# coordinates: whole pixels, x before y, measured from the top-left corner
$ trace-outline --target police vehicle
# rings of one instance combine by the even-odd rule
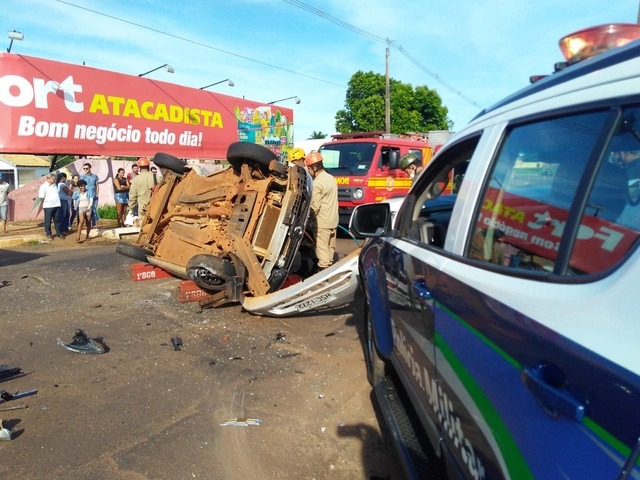
[[[640,478],[640,318],[640,249],[640,39],[637,25],[612,24],[579,31],[560,40],[567,60],[554,72],[481,113],[443,148],[415,182],[391,225],[388,203],[357,206],[351,221],[352,232],[370,238],[359,256],[360,281],[366,296],[366,359],[368,376],[396,443],[408,478],[516,479],[609,479]]]

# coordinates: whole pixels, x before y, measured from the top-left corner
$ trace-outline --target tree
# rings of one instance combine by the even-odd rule
[[[427,132],[433,130],[449,130],[452,126],[452,122],[448,117],[448,111],[437,92],[425,86],[418,86],[414,89],[410,84],[406,84],[390,78],[390,95],[391,133],[400,134],[410,132]],[[359,71],[350,78],[345,101],[345,109],[336,112],[336,130],[341,133],[347,133],[367,131],[385,131],[385,75]]]
[[[327,135],[320,131],[316,131],[314,130],[311,135],[312,136],[308,137],[308,140],[315,139],[323,139],[327,137]]]

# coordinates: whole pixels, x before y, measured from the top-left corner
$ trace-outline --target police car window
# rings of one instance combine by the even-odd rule
[[[606,110],[562,117],[517,126],[507,131],[487,183],[467,251],[467,257],[507,267],[545,272],[553,272],[559,246],[580,179],[595,148],[608,116]]]
[[[452,212],[469,162],[480,137],[476,137],[450,147],[437,158],[419,178],[416,187],[412,193],[411,201],[407,203],[408,209],[400,227],[403,235],[410,239],[439,248],[443,248]]]
[[[605,269],[617,263],[635,243],[640,233],[640,108],[636,107],[624,111],[608,146],[586,203],[570,258],[570,271],[579,274],[594,273]]]

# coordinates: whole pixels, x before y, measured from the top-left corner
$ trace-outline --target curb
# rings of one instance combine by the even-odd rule
[[[18,237],[10,237],[0,238],[0,248],[3,248],[19,246],[32,242],[44,243],[46,236],[37,234],[31,234]]]
[[[91,239],[100,237],[111,240],[134,239],[138,234],[140,229],[137,227],[124,227],[120,228],[100,229],[98,230],[92,229],[89,236]],[[0,249],[4,248],[20,246],[33,242],[42,243],[51,243],[51,241],[46,238],[44,234],[29,234],[21,236],[16,236],[0,237]],[[59,240],[57,241],[61,242],[64,240]],[[74,233],[70,235],[76,235]]]

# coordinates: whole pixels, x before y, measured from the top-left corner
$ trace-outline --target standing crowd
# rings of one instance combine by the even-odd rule
[[[68,179],[66,173],[48,173],[43,184],[39,187],[38,197],[44,212],[44,230],[47,238],[53,241],[52,223],[57,237],[63,239],[70,234],[75,222],[77,227],[77,242],[82,242],[82,233],[86,230],[85,239],[89,239],[91,229],[96,228],[99,219],[98,208],[100,185],[98,176],[92,172],[91,163],[85,163],[82,168],[83,173]],[[125,176],[125,169],[120,167],[112,180],[116,210],[117,227],[124,227],[128,216],[138,216],[150,200],[152,190],[158,182],[157,167],[150,167],[149,158],[142,157],[132,167],[132,172]],[[4,231],[6,232],[7,195],[9,187],[0,174],[0,218],[4,223]]]

